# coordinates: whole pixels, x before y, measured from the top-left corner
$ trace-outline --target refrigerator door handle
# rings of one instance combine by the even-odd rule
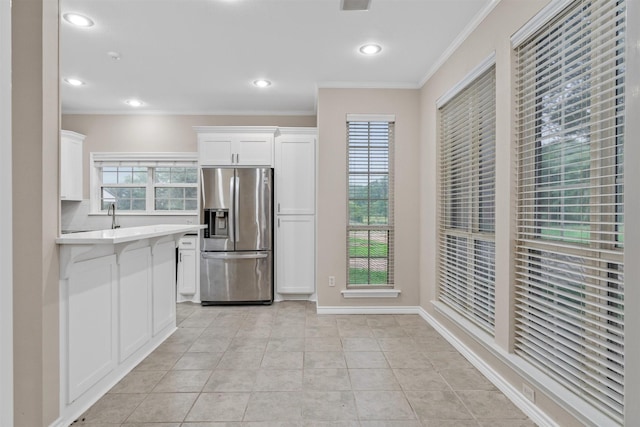
[[[234,222],[234,218],[236,217],[237,212],[235,212],[234,208],[230,208],[228,213],[229,219],[228,217],[229,238],[231,242],[235,242],[235,227],[233,227]],[[235,185],[235,178],[231,176],[230,183],[230,193],[232,200],[233,204],[233,198],[237,197],[236,196]]]
[[[229,253],[207,252],[201,252],[201,257],[204,259],[259,259],[268,257],[268,253],[248,253],[250,254],[242,253]]]
[[[239,208],[239,196],[240,182],[240,178],[236,176],[235,179],[234,207],[235,231],[235,243],[239,242],[240,226],[239,219],[240,215]]]

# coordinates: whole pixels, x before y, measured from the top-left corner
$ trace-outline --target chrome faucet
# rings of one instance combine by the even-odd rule
[[[120,228],[120,225],[117,225],[116,220],[116,207],[115,203],[111,203],[109,206],[107,214],[108,216],[112,216],[112,222],[111,229],[115,229]]]

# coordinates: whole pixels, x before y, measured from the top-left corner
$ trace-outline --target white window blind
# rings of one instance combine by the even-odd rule
[[[623,423],[624,383],[623,168],[624,108],[624,52],[626,12],[624,1],[595,0],[572,2],[549,22],[515,48],[517,67],[517,139],[518,151],[515,352],[617,422]]]
[[[347,282],[348,286],[393,286],[393,247],[394,239],[393,216],[393,133],[394,123],[387,121],[353,121],[347,121],[348,159],[348,196],[347,259],[349,268]]]
[[[465,317],[493,335],[494,326],[495,300],[494,286],[495,280],[494,196],[495,189],[495,67],[492,65],[443,105],[439,110],[440,146],[440,208],[439,231],[439,284],[438,299]]]

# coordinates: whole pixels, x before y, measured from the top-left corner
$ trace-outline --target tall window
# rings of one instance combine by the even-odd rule
[[[439,108],[440,148],[440,213],[439,236],[439,286],[438,299],[493,335],[495,298],[494,288],[495,276],[494,203],[495,179],[495,66],[490,66]]]
[[[107,211],[110,204],[115,203],[117,210],[122,212],[153,213],[167,213],[184,212],[195,213],[197,209],[198,194],[197,189],[197,169],[195,161],[168,160],[163,157],[162,161],[157,160],[141,159],[138,153],[126,154],[92,153],[94,170],[92,187],[96,190],[91,193],[96,211]],[[149,158],[154,159],[153,153],[148,153]]]
[[[394,239],[393,222],[393,119],[387,120],[383,117],[376,120],[369,120],[364,116],[349,116],[347,124],[348,154],[348,228],[347,233],[348,245],[348,286],[393,286],[393,243]]]
[[[595,0],[573,2],[548,24],[516,47],[518,120],[517,140],[518,152],[516,281],[516,353],[617,421],[623,424],[624,384],[623,143],[624,131],[624,50],[626,14],[624,1]]]

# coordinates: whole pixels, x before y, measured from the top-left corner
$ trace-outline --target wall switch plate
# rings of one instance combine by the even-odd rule
[[[331,287],[335,287],[335,276],[329,276],[329,286]]]
[[[523,383],[522,388],[523,395],[530,401],[535,403],[535,393],[534,389],[527,385]]]

